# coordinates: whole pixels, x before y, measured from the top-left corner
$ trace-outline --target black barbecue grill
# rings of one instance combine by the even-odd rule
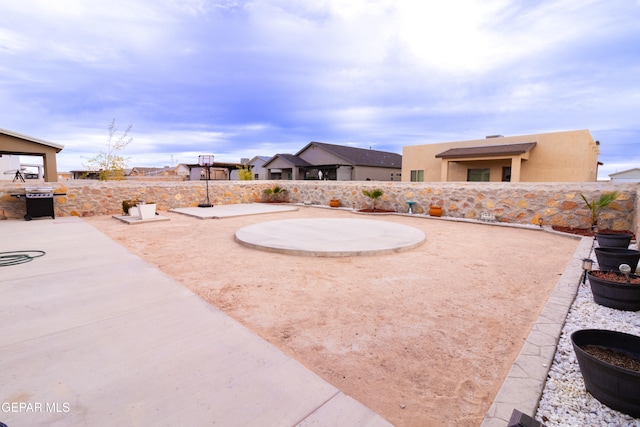
[[[67,193],[54,193],[53,187],[25,187],[25,193],[10,193],[10,195],[20,199],[25,196],[26,202],[26,215],[24,215],[24,219],[28,221],[36,217],[47,217],[49,216],[55,219],[53,200],[54,196],[65,196]]]
[[[28,221],[35,217],[45,217],[49,216],[55,219],[54,207],[53,202],[54,192],[52,187],[25,187],[26,209],[26,214],[23,218]]]

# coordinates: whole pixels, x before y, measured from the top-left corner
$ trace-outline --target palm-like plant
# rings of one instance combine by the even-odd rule
[[[600,196],[599,200],[594,200],[590,201],[582,194],[580,194],[582,198],[591,212],[591,217],[592,227],[597,225],[599,213],[603,209],[610,205],[618,196],[617,192],[610,193],[606,193]]]
[[[380,198],[384,193],[381,189],[374,189],[370,191],[368,190],[362,190],[363,194],[372,200],[372,207],[375,212],[377,204],[377,203]]]
[[[264,193],[270,200],[275,201],[280,201],[284,196],[284,195],[287,191],[287,190],[278,186],[275,186],[277,187],[266,189],[265,188]]]

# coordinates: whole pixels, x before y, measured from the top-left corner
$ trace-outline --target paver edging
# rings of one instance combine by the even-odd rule
[[[503,427],[507,425],[514,409],[531,416],[535,414],[557,347],[558,342],[570,308],[576,297],[582,273],[581,260],[589,256],[594,238],[582,237],[578,247],[557,283],[513,365],[496,396],[480,427]]]

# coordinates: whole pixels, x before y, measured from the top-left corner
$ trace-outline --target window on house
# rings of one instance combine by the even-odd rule
[[[467,181],[472,182],[486,182],[490,181],[490,168],[479,168],[477,169],[467,169]]]
[[[502,181],[505,182],[510,182],[511,180],[511,167],[503,167],[502,170]]]
[[[424,180],[424,170],[411,170],[411,175],[410,180],[413,182],[423,182]]]

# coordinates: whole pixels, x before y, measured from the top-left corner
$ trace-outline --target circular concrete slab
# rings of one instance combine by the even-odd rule
[[[331,257],[366,255],[373,255],[412,249],[425,242],[425,235],[421,230],[411,227],[386,221],[374,220],[334,218],[311,218],[273,221],[260,223],[245,227],[237,231],[235,235],[236,241],[245,246],[261,250],[297,255]]]

